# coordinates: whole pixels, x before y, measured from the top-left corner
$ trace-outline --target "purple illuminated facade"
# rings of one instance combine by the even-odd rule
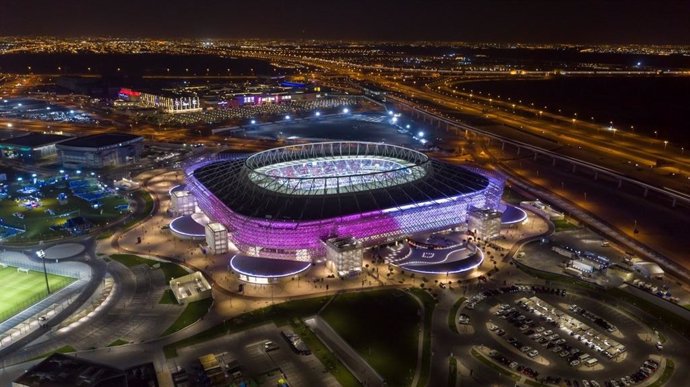
[[[246,255],[309,261],[325,256],[323,240],[330,237],[354,237],[364,246],[372,246],[394,241],[415,233],[448,229],[465,223],[469,207],[497,208],[503,189],[503,179],[480,170],[441,163],[413,150],[384,144],[338,142],[300,145],[274,149],[245,158],[207,160],[187,168],[187,188],[195,195],[199,207],[212,219],[228,227],[230,240]]]

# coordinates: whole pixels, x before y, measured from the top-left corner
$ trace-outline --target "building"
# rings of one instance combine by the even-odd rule
[[[129,134],[106,133],[81,137],[62,142],[56,146],[62,165],[66,168],[71,168],[75,169],[82,168],[98,169],[106,167],[114,167],[126,165],[139,160],[141,154],[143,150],[143,137]]]
[[[202,111],[202,109],[199,98],[196,94],[181,92],[143,92],[125,88],[121,88],[118,94],[119,99],[118,104],[122,105],[124,104],[133,103],[138,106],[153,108],[161,110],[162,112],[171,114],[197,112]]]
[[[30,368],[13,382],[12,387],[24,386],[29,387],[58,387],[69,386],[92,387],[128,387],[127,375],[125,371],[109,366],[101,364],[84,359],[58,353],[54,353],[39,363]]]
[[[32,133],[26,135],[15,137],[11,137],[0,141],[0,157],[6,159],[12,159],[21,160],[22,162],[31,163],[54,156],[57,152],[56,144],[75,138],[75,137],[56,134]]]
[[[327,260],[328,240],[334,238],[351,238],[351,243],[364,248],[395,242],[415,233],[440,231],[456,228],[466,223],[469,210],[473,207],[493,209],[498,207],[503,188],[504,180],[485,171],[441,162],[414,150],[388,144],[343,141],[286,146],[246,156],[223,154],[190,166],[185,172],[187,179],[186,189],[195,196],[198,208],[214,222],[222,223],[228,229],[228,239],[240,250],[230,263],[237,273],[254,278],[272,277],[262,274],[273,261],[295,261],[308,264],[297,267],[290,265],[280,271],[280,275],[289,276],[307,268],[309,263]],[[349,270],[357,259],[338,261],[336,245],[331,265]],[[262,264],[253,264],[252,259],[262,258]]]
[[[665,273],[663,269],[656,263],[647,261],[638,261],[633,264],[633,270],[646,278],[651,278],[661,280],[664,278]]]
[[[333,238],[327,239],[324,243],[326,247],[326,265],[331,271],[343,277],[357,274],[361,272],[363,259],[363,250],[354,238],[348,237],[343,237],[339,238]]]
[[[210,298],[212,294],[211,286],[201,272],[196,272],[177,278],[171,279],[169,283],[170,288],[179,304],[186,304],[190,302],[198,301],[203,299]]]
[[[490,240],[499,236],[501,227],[501,212],[491,208],[480,208],[474,207],[469,210],[467,219],[468,225],[468,230],[474,233],[476,236],[485,240]]]
[[[179,216],[190,215],[196,212],[196,199],[189,191],[182,188],[174,187],[170,192],[171,203],[170,206],[170,211],[173,216]]]
[[[206,236],[206,241],[209,254],[214,255],[223,254],[228,253],[229,249],[228,248],[229,243],[228,236],[228,231],[226,227],[220,223],[213,222],[209,223],[205,226]]]

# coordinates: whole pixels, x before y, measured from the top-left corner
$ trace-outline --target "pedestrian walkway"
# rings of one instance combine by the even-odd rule
[[[334,331],[327,322],[318,316],[314,316],[304,321],[323,343],[330,350],[338,357],[362,385],[370,387],[385,385],[383,378],[347,343]]]

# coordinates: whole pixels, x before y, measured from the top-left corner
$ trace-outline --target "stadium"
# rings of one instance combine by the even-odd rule
[[[451,229],[466,222],[468,210],[473,207],[494,209],[498,208],[504,180],[479,169],[448,164],[430,158],[418,151],[387,144],[359,142],[325,142],[281,147],[247,156],[221,155],[195,163],[186,169],[186,189],[194,195],[198,206],[210,219],[227,227],[229,240],[246,256],[311,262],[326,258],[329,240],[347,240],[362,248],[390,243],[418,233]]]

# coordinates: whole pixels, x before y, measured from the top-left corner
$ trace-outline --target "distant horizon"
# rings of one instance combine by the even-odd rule
[[[107,39],[113,39],[136,40],[140,39],[151,40],[188,41],[217,41],[221,42],[238,41],[282,41],[287,42],[356,43],[360,42],[375,43],[387,43],[410,44],[422,43],[467,45],[474,44],[527,45],[576,46],[657,46],[690,47],[690,43],[647,43],[625,42],[571,42],[565,41],[559,42],[515,41],[466,40],[422,39],[417,40],[401,39],[397,40],[389,39],[333,39],[269,37],[220,37],[146,36],[106,35],[77,35],[69,36],[47,35],[7,35],[0,35],[0,39],[46,39],[69,40],[86,39],[90,40]]]
[[[390,0],[341,0],[333,3],[316,0],[255,0],[251,2],[234,2],[211,0],[196,3],[180,0],[168,0],[164,3],[128,0],[116,2],[98,2],[78,0],[64,0],[57,2],[46,0],[4,0],[0,6],[0,35],[74,37],[94,36],[135,37],[147,36],[155,39],[188,38],[243,39],[247,36],[263,39],[289,39],[403,41],[528,42],[535,44],[566,42],[574,44],[608,44],[681,45],[690,44],[690,1],[629,0],[625,2],[609,0],[427,0],[394,1]]]

